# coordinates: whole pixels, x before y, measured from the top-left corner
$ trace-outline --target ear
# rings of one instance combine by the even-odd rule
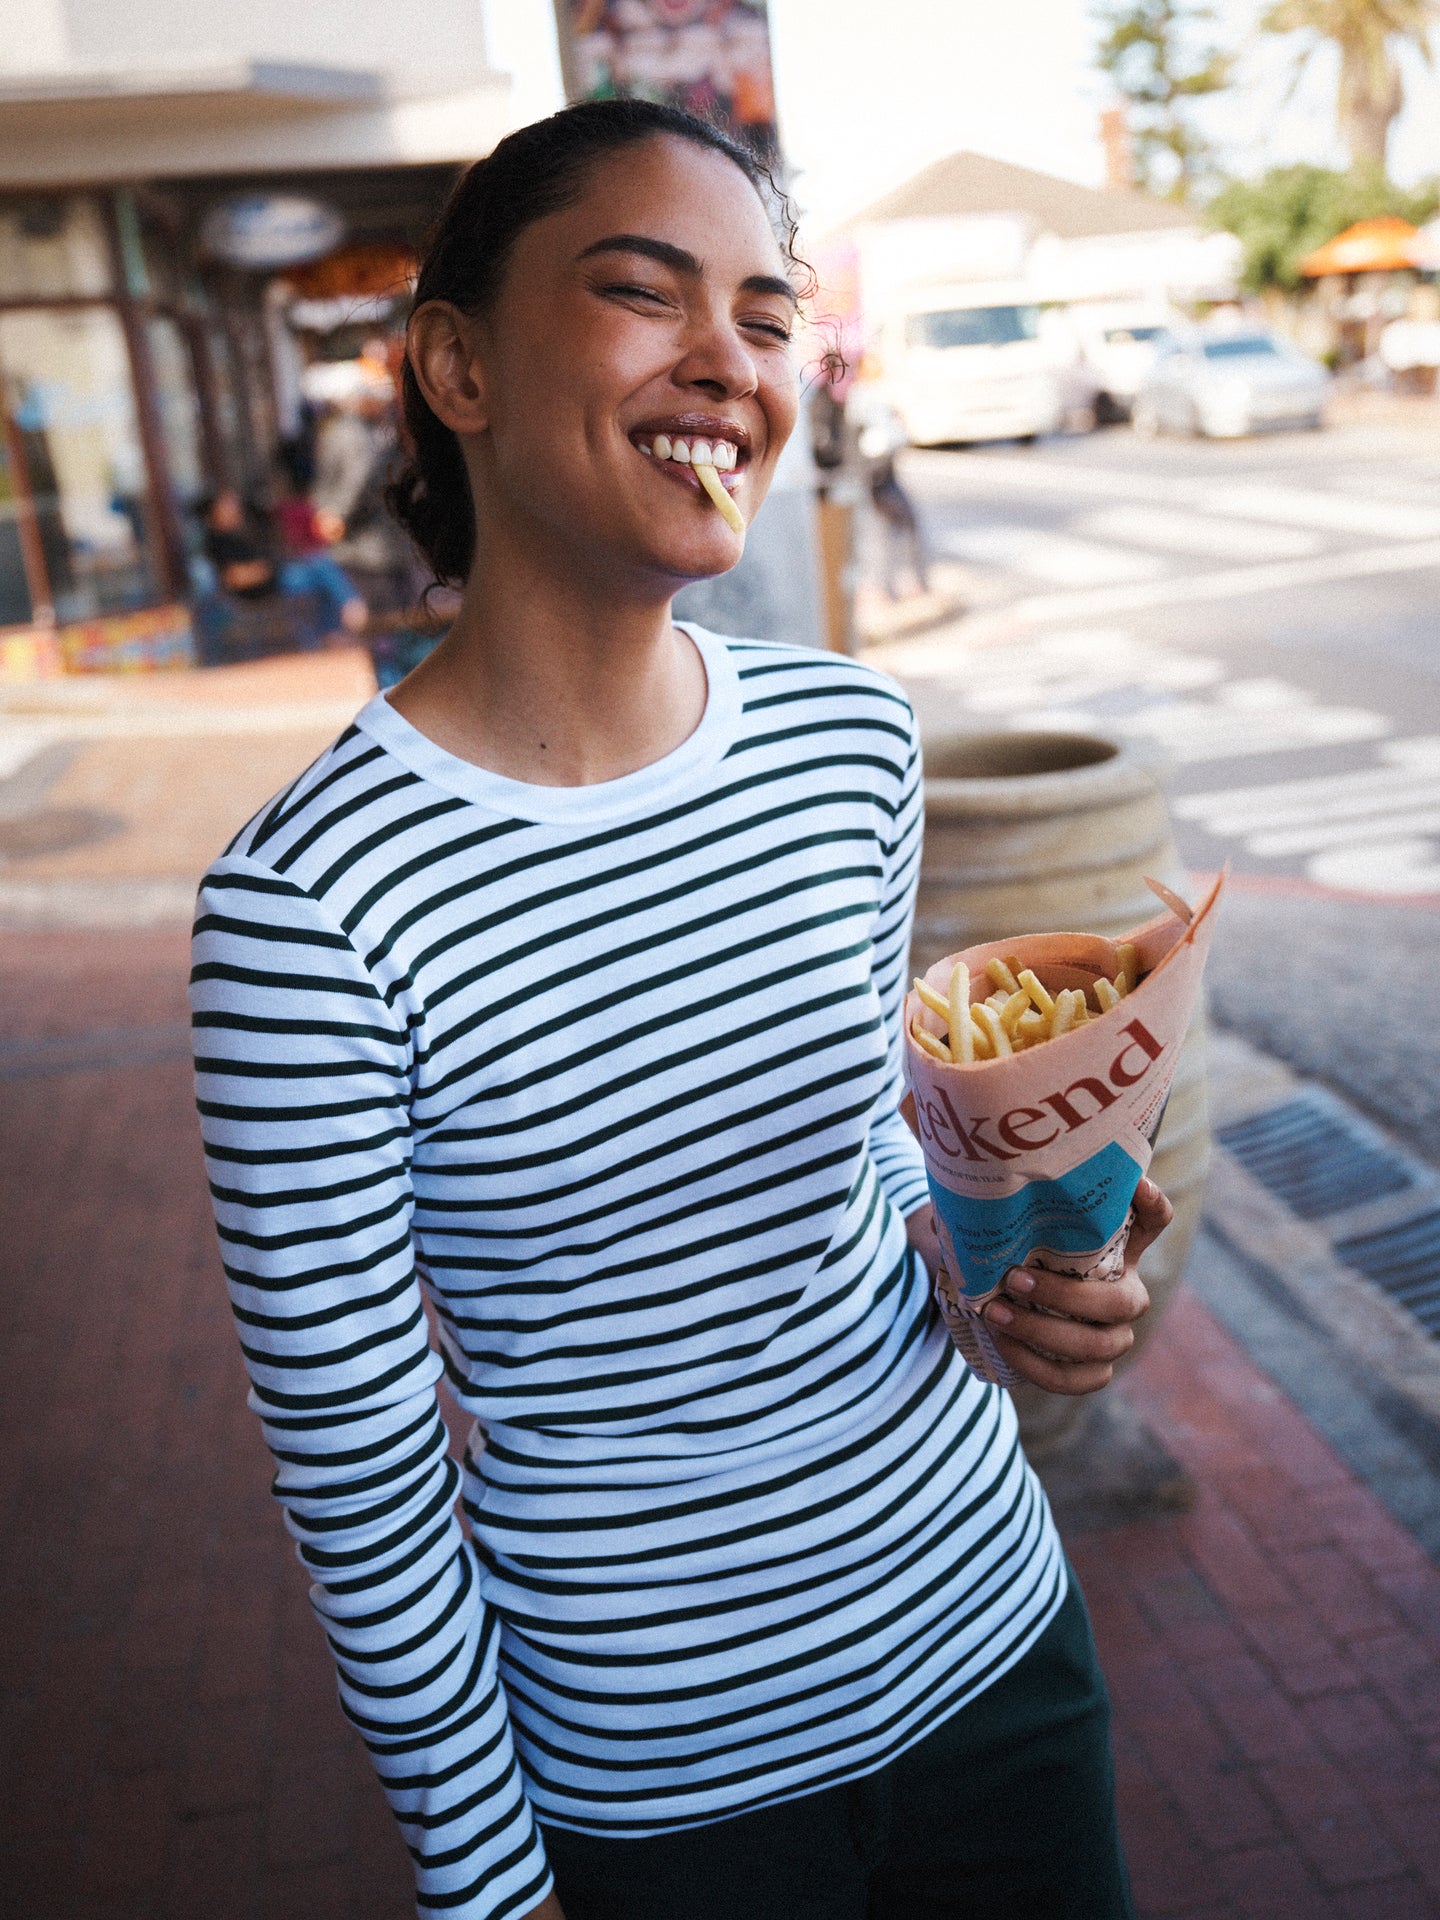
[[[488,407],[476,323],[451,303],[437,300],[425,303],[411,318],[407,332],[407,353],[421,391],[437,419],[458,434],[475,434],[488,428]]]

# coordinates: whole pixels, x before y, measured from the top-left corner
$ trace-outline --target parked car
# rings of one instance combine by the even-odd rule
[[[1040,308],[1026,290],[999,282],[934,290],[882,321],[878,342],[885,397],[903,420],[909,440],[918,445],[1034,438],[1059,429],[1064,410],[1060,383],[1049,346],[1042,338]]]
[[[1078,366],[1091,385],[1094,415],[1101,422],[1128,419],[1136,394],[1153,369],[1159,355],[1175,340],[1179,317],[1160,304],[1134,302],[1078,303],[1069,309],[1068,320],[1076,341]]]
[[[1267,331],[1247,330],[1176,338],[1168,342],[1138,390],[1132,406],[1132,426],[1144,438],[1166,431],[1216,437],[1238,437],[1271,427],[1319,427],[1323,422],[1328,376],[1319,364]]]

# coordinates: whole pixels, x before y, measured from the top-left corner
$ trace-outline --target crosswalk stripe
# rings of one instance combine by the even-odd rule
[[[936,456],[935,473],[982,484],[985,491],[1005,489],[1028,495],[1050,495],[1073,501],[1077,496],[1196,508],[1224,518],[1271,522],[1320,531],[1399,539],[1425,539],[1440,536],[1440,504],[1408,504],[1406,498],[1368,497],[1361,491],[1312,488],[1254,476],[1219,485],[1211,478],[1176,478],[1031,457],[1000,459],[971,454]]]
[[[1307,877],[1323,886],[1355,890],[1394,897],[1440,895],[1440,845],[1430,836],[1351,845],[1314,855],[1306,864]]]
[[[1431,539],[1440,534],[1440,509],[1408,506],[1398,502],[1368,501],[1359,497],[1280,485],[1239,483],[1222,489],[1200,488],[1190,495],[1198,506],[1243,519],[1273,520],[1285,524],[1327,531],[1399,540]]]
[[[1252,826],[1278,826],[1288,821],[1340,817],[1341,810],[1427,799],[1440,777],[1440,739],[1440,735],[1385,742],[1378,751],[1386,765],[1304,779],[1183,795],[1172,802],[1177,817],[1204,823],[1216,832],[1242,833]]]
[[[1385,813],[1374,817],[1315,824],[1283,831],[1253,833],[1244,837],[1247,851],[1259,858],[1277,858],[1307,854],[1356,843],[1440,833],[1440,806],[1431,806],[1408,812]]]
[[[1254,560],[1300,558],[1319,552],[1323,543],[1316,533],[1271,526],[1257,527],[1243,520],[1223,519],[1176,508],[1150,507],[1136,503],[1107,507],[1088,514],[1075,523],[1075,531],[1087,537],[1137,545],[1179,555]]]
[[[1005,568],[1056,584],[1073,587],[1158,579],[1164,571],[1164,563],[1155,556],[1112,545],[1104,545],[1063,534],[1010,524],[965,527],[944,537],[944,551],[952,557],[970,563]]]

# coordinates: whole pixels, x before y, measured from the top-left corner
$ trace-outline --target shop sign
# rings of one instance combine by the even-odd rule
[[[778,144],[766,0],[556,0],[567,92],[572,100],[622,96],[656,100],[720,122],[768,161],[777,156]]]
[[[231,265],[258,270],[277,269],[316,259],[335,248],[343,236],[344,224],[338,212],[318,201],[299,195],[254,193],[232,196],[211,206],[201,225],[201,244],[207,255]]]

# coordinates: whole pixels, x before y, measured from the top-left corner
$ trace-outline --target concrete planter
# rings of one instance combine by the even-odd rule
[[[1113,937],[1162,910],[1143,882],[1148,874],[1184,892],[1186,886],[1157,773],[1132,747],[1096,736],[1052,733],[983,734],[931,728],[924,737],[926,826],[911,968],[918,973],[947,953],[1014,933],[1081,931]],[[1128,1363],[1152,1335],[1177,1285],[1200,1215],[1210,1144],[1205,1075],[1205,1021],[1202,1007],[1190,1026],[1150,1172],[1175,1205],[1175,1221],[1141,1263],[1153,1303]],[[1062,1449],[1078,1429],[1084,1403],[1026,1386],[1014,1390],[1027,1452],[1037,1462]]]

